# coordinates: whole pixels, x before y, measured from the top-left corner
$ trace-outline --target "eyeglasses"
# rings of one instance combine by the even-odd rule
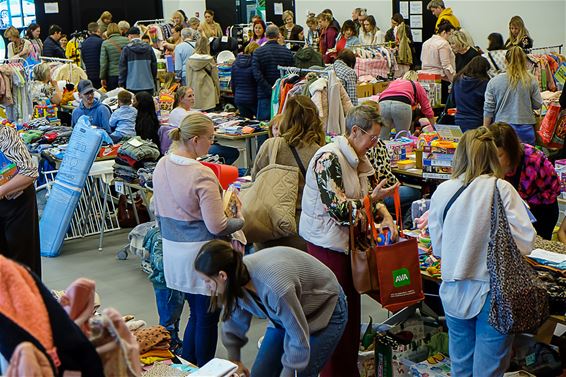
[[[379,135],[372,135],[370,134],[362,128],[358,126],[357,126],[359,130],[360,130],[365,134],[369,136],[370,136],[370,140],[372,143],[376,143],[378,141],[379,137]]]

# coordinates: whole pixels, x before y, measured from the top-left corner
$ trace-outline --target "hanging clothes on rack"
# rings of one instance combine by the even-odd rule
[[[33,105],[30,96],[29,83],[27,79],[28,73],[23,63],[23,59],[13,60],[2,60],[7,63],[0,65],[0,103],[5,106],[6,114],[8,120],[13,122],[21,119],[26,121],[30,119],[33,112]]]
[[[395,72],[399,69],[395,55],[395,50],[381,45],[357,45],[352,48],[357,57],[355,69],[358,77],[369,75],[378,78],[388,79],[395,76]]]
[[[172,35],[173,26],[168,20],[162,19],[155,19],[151,20],[142,20],[138,21],[133,25],[139,27],[143,34],[147,33],[150,37],[153,47],[158,48],[158,42],[168,40]]]

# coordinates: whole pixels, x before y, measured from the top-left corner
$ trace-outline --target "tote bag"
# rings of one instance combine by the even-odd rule
[[[248,242],[263,242],[273,240],[292,235],[298,233],[295,219],[296,203],[298,194],[299,168],[276,164],[277,153],[283,138],[279,137],[274,139],[268,165],[259,171],[254,182],[241,188],[240,195],[242,210],[245,221],[243,231]]]
[[[490,239],[487,254],[487,263],[490,279],[491,302],[490,303],[489,324],[502,334],[508,334],[534,331],[545,321],[549,314],[548,297],[544,286],[533,269],[523,258],[513,238],[496,180],[491,211],[491,222]]]

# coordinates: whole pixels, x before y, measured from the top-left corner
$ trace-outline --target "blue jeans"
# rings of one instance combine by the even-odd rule
[[[159,324],[167,329],[171,335],[173,343],[172,346],[181,343],[178,333],[179,333],[179,324],[184,305],[185,295],[183,292],[167,288],[161,288],[154,285],[154,289],[159,319]]]
[[[534,146],[536,141],[534,126],[533,124],[510,124],[516,132],[519,138],[521,143],[525,143]]]
[[[503,376],[509,366],[513,339],[513,335],[503,335],[489,325],[488,321],[490,306],[490,294],[488,294],[485,304],[481,311],[476,317],[466,320],[457,319],[446,315],[446,320],[449,332],[449,348],[451,363],[452,375],[459,377],[477,376],[490,377]]]
[[[259,98],[258,101],[257,112],[256,116],[258,120],[263,121],[269,121],[271,118],[271,98]]]
[[[257,110],[257,105],[253,104],[244,104],[235,102],[236,106],[239,110],[240,116],[251,119],[255,117]]]
[[[421,194],[420,190],[412,187],[401,185],[399,188],[399,192],[402,212],[403,216],[411,206],[413,202],[421,198]],[[394,216],[395,212],[394,202],[394,198],[392,196],[384,198],[384,202],[390,213]]]
[[[238,158],[240,154],[238,149],[235,148],[214,143],[211,146],[208,151],[209,154],[216,154],[220,156],[224,161],[225,165],[232,165]]]
[[[209,312],[210,300],[210,296],[186,293],[185,296],[189,304],[190,312],[189,320],[185,330],[183,342],[182,358],[201,367],[214,358],[216,350],[218,335],[218,326],[220,310],[213,312]]]
[[[330,357],[341,338],[348,319],[348,311],[345,293],[341,292],[332,316],[329,322],[325,328],[311,335],[309,340],[310,346],[310,356],[308,366],[303,370],[298,372],[298,377],[317,377],[320,371],[324,366]],[[284,347],[285,329],[268,327],[265,334],[264,338],[251,371],[251,377],[279,377],[283,368],[281,361],[284,352]]]

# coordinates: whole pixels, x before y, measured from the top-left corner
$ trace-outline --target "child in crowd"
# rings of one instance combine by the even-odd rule
[[[279,137],[281,133],[280,129],[282,118],[283,120],[283,114],[276,114],[271,120],[268,125],[268,135],[270,138],[273,137]]]
[[[112,132],[110,136],[115,144],[126,137],[128,138],[136,135],[135,128],[137,113],[137,109],[132,106],[132,93],[123,89],[122,91],[118,93],[118,108],[111,115],[109,122]]]

